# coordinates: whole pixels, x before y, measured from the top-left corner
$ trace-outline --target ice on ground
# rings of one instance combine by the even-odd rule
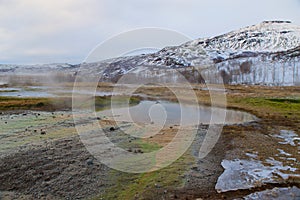
[[[281,149],[276,149],[278,150],[280,155],[291,156],[293,155],[289,153],[288,153]]]
[[[285,200],[287,199],[292,200],[296,200],[300,199],[300,189],[296,187],[291,187],[293,188],[288,187],[290,188],[274,188],[271,190],[267,190],[253,193],[243,198],[245,200],[259,200],[264,199],[281,200]]]
[[[281,130],[279,135],[274,135],[275,137],[284,140],[278,143],[282,144],[288,144],[292,146],[295,146],[300,145],[300,138],[294,131],[288,130]],[[299,142],[296,142],[297,141]]]
[[[223,160],[221,164],[225,170],[221,176],[219,177],[215,188],[219,193],[223,192],[240,190],[241,189],[248,189],[258,187],[265,184],[270,183],[277,183],[281,180],[289,179],[289,173],[284,172],[293,172],[298,169],[288,166],[284,166],[282,162],[270,158],[265,161],[270,166],[264,165],[261,161],[253,160],[238,160],[240,159],[232,160]]]
[[[247,156],[251,158],[257,158],[259,156],[257,154],[251,153],[246,153],[246,157]]]

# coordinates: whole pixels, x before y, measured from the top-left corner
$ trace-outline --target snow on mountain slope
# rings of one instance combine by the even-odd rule
[[[245,52],[269,52],[269,53],[281,51],[286,51],[300,46],[300,26],[294,25],[288,21],[266,21],[256,25],[250,26],[215,37],[195,40],[188,42],[178,47],[169,47],[165,48],[149,58],[147,62],[152,65],[174,65],[174,67],[205,65],[210,64],[213,62],[219,62]],[[175,62],[170,62],[170,60]]]
[[[297,47],[300,43],[300,26],[293,25],[290,21],[266,21],[256,25],[251,26],[216,37],[209,39],[201,39],[195,40],[186,44],[190,46],[196,46],[200,45],[207,50],[232,51],[238,51],[240,50],[247,51],[270,52],[283,51]]]

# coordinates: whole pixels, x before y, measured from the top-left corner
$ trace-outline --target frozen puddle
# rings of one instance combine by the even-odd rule
[[[267,190],[253,193],[243,198],[245,200],[259,200],[264,199],[281,200],[288,200],[286,199],[292,200],[296,200],[300,199],[300,189],[296,187],[291,187],[293,188],[275,188],[271,190]]]
[[[269,165],[264,165],[261,161],[255,160],[238,160],[240,159],[232,160],[223,160],[221,164],[225,170],[221,176],[219,177],[215,188],[219,193],[223,192],[240,190],[241,189],[248,189],[258,187],[268,183],[277,183],[281,180],[285,180],[288,179],[291,173],[296,171],[298,168],[293,168],[289,166],[284,166],[282,162],[272,159],[274,158],[270,158],[265,161]]]
[[[281,130],[279,135],[275,135],[273,136],[282,140],[282,141],[278,143],[282,144],[288,144],[292,146],[299,146],[300,142],[300,138],[294,131],[288,130]]]

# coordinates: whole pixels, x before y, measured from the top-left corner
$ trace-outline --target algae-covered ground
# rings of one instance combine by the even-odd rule
[[[258,117],[257,121],[244,124],[224,125],[221,136],[212,150],[205,158],[199,159],[197,154],[207,126],[203,125],[199,127],[195,140],[187,151],[176,161],[169,166],[154,172],[139,174],[126,173],[111,169],[100,163],[90,154],[80,140],[74,126],[71,97],[41,98],[0,97],[1,126],[0,135],[0,199],[126,199],[229,199],[242,198],[253,193],[276,187],[287,187],[291,186],[300,187],[299,174],[300,165],[299,160],[300,141],[298,139],[300,132],[300,87],[230,86],[226,86],[227,105],[221,104],[217,106],[249,112]],[[287,175],[286,179],[275,176],[276,182],[258,182],[254,186],[248,189],[237,189],[218,193],[215,187],[224,170],[221,164],[224,160],[230,161],[237,160],[261,161],[263,165],[269,167],[268,161],[272,159],[297,170],[280,172]],[[108,136],[122,148],[138,153],[150,152],[161,148],[170,142],[176,133],[176,127],[167,127],[159,134],[147,139],[136,139],[122,134],[113,121],[105,116],[97,117],[86,116],[87,122],[96,121],[107,131]],[[130,104],[135,105],[143,98],[176,101],[176,97],[168,89],[153,85],[148,85],[135,91],[142,97],[133,97]],[[192,85],[200,103],[210,106],[210,95],[203,85]],[[109,109],[110,105],[110,97],[96,97],[95,102],[97,111]],[[110,91],[113,85],[107,84],[99,86],[105,91]],[[290,140],[286,140],[285,134],[291,132],[295,135]],[[120,107],[126,97],[119,96]],[[185,96],[186,103],[191,100],[189,96]]]

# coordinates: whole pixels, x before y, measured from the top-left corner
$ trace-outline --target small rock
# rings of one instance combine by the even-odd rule
[[[137,151],[138,153],[142,153],[144,152],[140,149],[138,149]]]
[[[87,165],[90,166],[94,164],[94,159],[88,159],[87,161]]]

